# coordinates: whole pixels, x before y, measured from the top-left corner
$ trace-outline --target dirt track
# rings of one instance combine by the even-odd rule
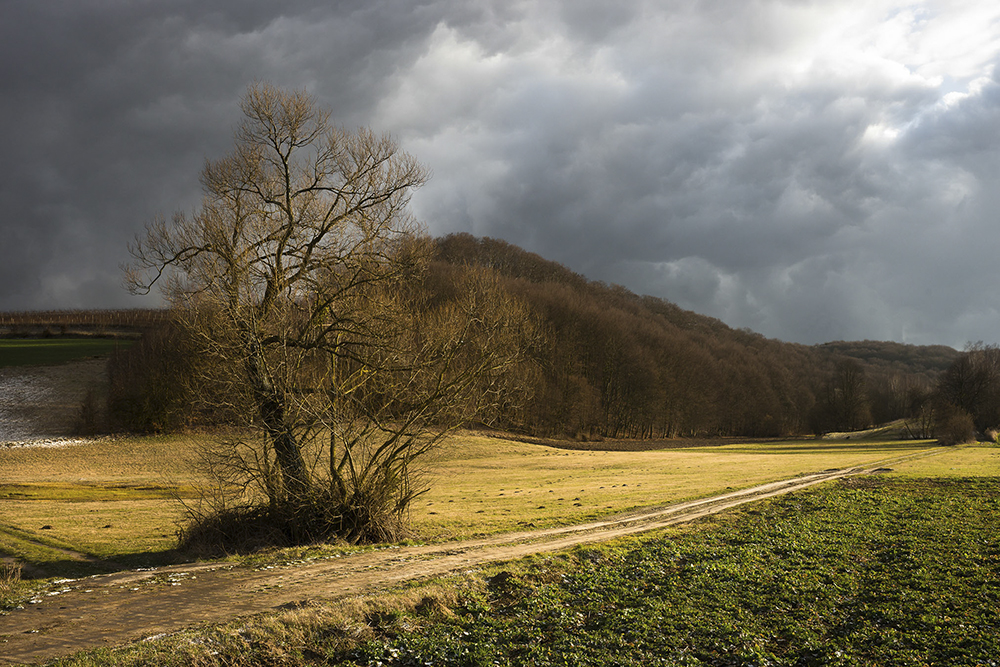
[[[297,565],[256,570],[215,564],[199,564],[118,573],[65,582],[37,602],[0,618],[0,664],[13,664],[51,659],[89,648],[121,644],[208,622],[222,622],[243,615],[292,606],[311,600],[335,600],[363,594],[401,582],[466,570],[491,562],[508,560],[600,541],[686,522],[740,505],[844,477],[877,472],[881,468],[938,451],[930,450],[918,454],[879,461],[863,467],[826,471],[711,497],[580,525],[509,534],[490,538],[437,545],[391,548]]]

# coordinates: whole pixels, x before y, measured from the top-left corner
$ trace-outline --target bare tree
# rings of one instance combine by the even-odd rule
[[[352,133],[336,126],[308,94],[284,92],[265,84],[251,86],[241,104],[244,117],[235,134],[235,149],[229,156],[207,163],[201,176],[205,198],[194,216],[176,215],[172,221],[157,220],[130,249],[135,260],[125,271],[132,292],[146,292],[159,280],[205,363],[197,385],[208,390],[207,402],[242,421],[241,435],[224,441],[209,462],[227,502],[293,541],[316,540],[336,533],[353,540],[380,540],[397,536],[409,504],[423,488],[413,483],[414,461],[464,418],[501,393],[505,369],[516,360],[525,313],[483,273],[468,272],[454,299],[436,300],[420,287],[432,247],[407,209],[412,191],[425,182],[428,172],[390,138],[364,129]]]
[[[993,345],[985,345],[981,342],[968,344],[964,352],[952,363],[938,381],[938,402],[950,405],[971,416],[974,421],[976,429],[983,433],[1000,425],[1000,347]],[[939,405],[945,415],[950,412]]]

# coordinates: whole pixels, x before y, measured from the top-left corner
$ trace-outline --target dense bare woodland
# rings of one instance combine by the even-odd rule
[[[489,411],[477,415],[475,422],[533,435],[582,439],[705,436],[773,437],[858,428],[906,417],[930,434],[930,408],[939,379],[961,354],[945,346],[916,346],[870,341],[809,346],[773,340],[747,330],[734,330],[720,321],[688,311],[658,298],[636,295],[622,288],[591,281],[555,263],[503,241],[460,234],[437,240],[433,259],[411,287],[425,308],[437,308],[461,298],[462,286],[472,273],[493,275],[505,292],[525,306],[521,312],[533,334],[531,347],[505,386],[508,393],[491,401]],[[163,354],[178,345],[176,338],[161,332],[112,360],[112,399],[125,426],[166,431],[200,419],[196,406],[187,401],[181,384],[156,381],[154,376],[174,373],[186,357]],[[159,391],[161,396],[135,400]]]
[[[537,353],[538,374],[534,400],[525,411],[506,415],[506,426],[543,434],[577,437],[670,437],[694,435],[777,436],[864,427],[918,414],[927,407],[939,375],[959,356],[957,351],[944,346],[918,347],[893,343],[863,342],[807,346],[771,340],[747,330],[734,330],[718,320],[690,312],[657,298],[636,295],[620,287],[589,281],[557,264],[499,240],[453,235],[438,241],[438,261],[449,266],[485,266],[504,276],[508,289],[523,299],[548,335],[544,345]]]

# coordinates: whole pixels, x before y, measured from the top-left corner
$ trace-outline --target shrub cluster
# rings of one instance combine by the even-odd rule
[[[179,327],[167,321],[158,327],[147,329],[139,340],[131,346],[114,351],[108,360],[108,378],[107,412],[110,429],[141,433],[160,433],[178,430],[190,424],[196,415],[196,404],[191,386],[195,361],[190,343]]]

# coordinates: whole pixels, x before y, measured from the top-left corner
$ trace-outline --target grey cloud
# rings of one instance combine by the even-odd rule
[[[926,343],[995,338],[1000,300],[987,286],[998,278],[991,255],[1000,235],[995,223],[1000,155],[1000,87],[972,48],[997,42],[985,34],[938,84],[932,75],[946,67],[916,52],[932,18],[949,14],[946,4],[923,14],[887,1],[847,12],[838,4],[707,2],[494,1],[248,2],[75,3],[13,1],[0,6],[0,131],[6,155],[0,182],[0,309],[134,304],[118,287],[117,264],[126,259],[125,244],[152,216],[195,207],[200,197],[197,177],[204,160],[229,150],[239,97],[253,79],[311,91],[346,125],[371,124],[394,133],[435,175],[413,202],[433,233],[464,231],[503,238],[584,272],[772,336],[809,343],[840,338],[885,338]],[[883,55],[863,41],[880,21],[892,21],[898,43]],[[822,40],[846,39],[842,52]]]
[[[139,3],[11,2],[0,7],[0,83],[6,104],[0,114],[6,158],[0,193],[0,233],[7,242],[0,250],[0,308],[117,306],[137,303],[119,287],[118,263],[127,260],[126,243],[153,216],[193,208],[201,198],[197,178],[205,159],[228,151],[238,114],[237,100],[253,80],[270,79],[285,87],[311,89],[347,124],[363,124],[380,89],[375,84],[395,67],[395,51],[404,49],[421,7],[385,7],[386,3],[341,3],[337,13],[315,3],[240,2],[231,4],[190,2]]]
[[[770,67],[770,26],[729,5],[729,19],[717,24],[703,14],[660,15],[669,34],[660,42],[631,38],[651,30],[645,25],[621,25],[600,34],[596,50],[611,47],[616,55],[599,63],[611,66],[622,85],[599,85],[606,71],[595,71],[588,87],[573,87],[572,72],[553,79],[542,96],[522,78],[489,71],[492,86],[505,92],[476,102],[497,107],[520,93],[515,116],[492,124],[496,135],[515,124],[521,131],[503,144],[503,168],[485,181],[481,172],[463,182],[464,202],[478,208],[458,215],[477,232],[508,238],[593,276],[666,297],[739,326],[750,325],[772,335],[810,342],[849,337],[887,337],[914,342],[961,342],[954,305],[969,302],[969,283],[958,279],[946,263],[962,260],[950,236],[971,242],[954,221],[961,198],[970,206],[992,185],[996,152],[988,139],[973,147],[968,140],[984,131],[996,138],[996,103],[990,87],[963,103],[970,110],[934,110],[940,91],[890,63],[876,62],[863,72],[837,70],[837,62],[816,64],[810,76],[793,86],[757,73]],[[454,219],[445,206],[427,209],[432,219]],[[981,206],[963,224],[982,222],[989,206]],[[745,25],[751,26],[744,39],[726,40]],[[903,127],[902,138],[878,132]],[[553,40],[569,39],[556,25]],[[997,234],[984,229],[976,244]],[[909,287],[932,283],[920,294]],[[463,181],[460,168],[448,175]]]

